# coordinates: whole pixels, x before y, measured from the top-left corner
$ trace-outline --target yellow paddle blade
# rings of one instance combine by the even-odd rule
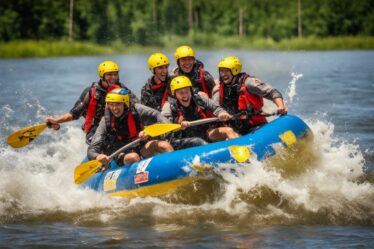
[[[95,174],[102,164],[97,160],[92,160],[79,165],[75,168],[74,175],[74,180],[75,184],[80,184],[87,180],[89,178],[94,174]]]
[[[146,127],[144,130],[145,133],[150,136],[153,137],[159,136],[164,134],[181,128],[181,125],[177,124],[170,124],[158,123]]]
[[[23,147],[27,145],[31,142],[39,135],[40,135],[47,126],[47,124],[42,124],[40,125],[33,126],[31,127],[27,127],[17,131],[11,134],[7,137],[7,143],[14,148],[18,148]]]

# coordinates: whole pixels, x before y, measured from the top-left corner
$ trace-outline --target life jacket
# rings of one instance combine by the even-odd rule
[[[249,121],[250,126],[255,126],[267,123],[266,118],[260,115],[255,115],[262,112],[263,102],[263,97],[258,95],[253,94],[249,92],[245,84],[246,79],[251,76],[242,72],[239,76],[237,83],[236,83],[238,87],[236,87],[238,97],[237,100],[237,108],[238,112],[243,111],[249,111],[252,115]],[[225,84],[220,80],[220,85],[219,96],[221,106],[226,107],[224,102],[225,98],[230,100],[228,101],[233,101],[233,99],[228,96],[224,93]],[[234,112],[230,114],[235,114]]]
[[[145,89],[145,90],[150,92],[152,94],[152,98],[154,98],[154,102],[158,104],[158,106],[149,106],[157,110],[161,110],[166,101],[167,101],[168,97],[169,94],[167,85],[163,82],[158,84],[153,84],[153,77],[151,77],[148,81],[146,86]],[[164,91],[161,98],[160,94],[159,97],[156,93],[156,89],[157,90],[161,88],[164,88]]]
[[[198,90],[203,92],[206,93],[211,99],[211,92],[209,92],[207,87],[206,84],[204,71],[204,67],[203,63],[198,60],[195,60],[192,71],[188,73],[184,73],[179,66],[175,71],[177,75],[182,75],[186,76],[191,80],[193,87],[194,91],[197,87],[198,89]]]
[[[83,127],[83,132],[88,133],[91,129],[95,122],[97,126],[105,111],[105,97],[107,93],[114,89],[114,88],[118,88],[121,86],[116,84],[108,87],[105,93],[105,94],[103,94],[105,90],[101,88],[101,91],[97,91],[97,87],[99,83],[94,82],[91,86],[90,93],[90,99],[88,105],[88,107],[86,113],[85,121]]]
[[[104,119],[105,117],[105,123],[107,132],[105,144],[109,147],[114,148],[112,149],[117,149],[130,142],[138,138],[138,134],[142,129],[140,118],[138,114],[132,106],[129,111],[118,119],[115,118],[108,108],[106,109]],[[124,123],[118,123],[122,121]]]
[[[207,110],[203,100],[199,95],[195,94],[192,97],[191,101],[194,105],[195,107],[193,111],[193,114],[192,112],[188,113],[185,112],[186,109],[182,107],[176,99],[172,98],[169,99],[171,108],[172,109],[172,113],[177,113],[177,116],[174,121],[179,124],[183,121],[193,121],[198,119],[202,119],[214,117],[214,116],[211,112]]]
[[[186,108],[180,105],[177,100],[173,98],[169,98],[169,101],[174,122],[179,124],[183,121],[191,121],[213,117],[215,116],[207,109],[203,99],[199,95],[195,94],[192,98],[190,106]],[[175,139],[176,138],[184,138],[199,137],[204,139],[208,139],[206,131],[213,126],[210,124],[201,125],[194,127],[190,127],[177,133],[173,135]]]

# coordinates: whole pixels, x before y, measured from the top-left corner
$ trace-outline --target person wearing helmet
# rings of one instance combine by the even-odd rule
[[[107,165],[109,161],[108,155],[114,152],[125,145],[138,138],[142,138],[143,141],[139,145],[126,150],[115,159],[118,165],[128,164],[140,160],[141,156],[145,157],[149,157],[159,153],[172,151],[173,147],[166,141],[156,140],[146,141],[147,136],[142,130],[144,126],[155,122],[164,123],[169,123],[169,120],[164,117],[158,111],[138,103],[133,103],[127,89],[121,88],[113,90],[106,95],[107,108],[103,120],[102,118],[97,129],[88,148],[87,158],[91,160],[95,159],[99,160],[102,164]]]
[[[129,90],[132,101],[138,102],[137,97],[123,84],[119,82],[119,67],[114,61],[103,61],[98,67],[98,74],[100,78],[98,82],[94,82],[88,87],[84,89],[74,106],[70,111],[58,117],[47,116],[46,121],[55,124],[76,120],[83,116],[85,119],[82,129],[86,134],[86,143],[89,144],[94,133],[99,123],[101,118],[104,114],[105,106],[105,96],[107,92],[114,88],[124,88]]]
[[[188,128],[190,121],[212,117],[218,117],[220,121],[227,121],[232,117],[224,109],[215,104],[212,100],[205,98],[193,93],[192,88],[192,84],[188,77],[184,76],[176,76],[171,82],[170,86],[172,95],[176,99],[170,98],[168,103],[165,104],[162,110],[162,114],[173,122],[181,124],[183,130],[177,134],[172,142],[173,145],[176,149],[180,147],[188,147],[189,138],[199,138],[205,141],[211,141],[211,142],[231,139],[239,136],[235,133],[231,127],[217,127],[217,124],[206,124]]]
[[[265,117],[261,116],[263,104],[263,97],[274,102],[278,109],[279,114],[283,115],[287,113],[287,109],[284,105],[282,96],[280,92],[269,85],[250,75],[242,71],[242,65],[239,58],[232,56],[222,59],[217,66],[219,71],[220,81],[217,91],[215,89],[213,99],[215,103],[221,106],[232,115],[243,113],[240,120],[230,120],[229,122],[230,126],[234,128],[235,131],[243,135],[248,133],[252,130],[268,122]]]
[[[179,76],[181,75],[186,76],[191,80],[194,93],[198,93],[199,95],[207,98],[211,98],[213,89],[215,85],[214,79],[210,73],[204,69],[203,63],[195,58],[195,54],[193,49],[188,46],[181,46],[176,49],[174,56],[176,63],[178,67],[174,69],[172,77]]]
[[[153,75],[149,78],[147,82],[143,87],[141,91],[141,103],[145,105],[160,111],[167,100],[169,95],[169,91],[170,79],[168,72],[169,64],[169,60],[167,56],[161,53],[154,53],[149,57],[148,61],[148,65],[149,69]]]

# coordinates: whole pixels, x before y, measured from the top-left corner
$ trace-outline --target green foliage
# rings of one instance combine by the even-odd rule
[[[86,41],[114,47],[129,46],[156,46],[163,47],[169,44],[188,44],[200,46],[219,46],[223,44],[236,46],[241,44],[240,40],[253,41],[272,46],[272,42],[279,44],[285,40],[294,38],[298,36],[298,29],[297,0],[288,1],[280,0],[234,0],[230,1],[214,0],[97,0],[90,1],[82,0],[74,0],[74,13],[73,37],[75,41]],[[0,11],[0,41],[6,42],[21,40],[59,40],[68,38],[69,16],[69,8],[70,0],[1,0]],[[301,0],[302,33],[304,38],[315,37],[324,38],[334,36],[374,36],[374,0]],[[189,1],[192,1],[192,27],[189,21]],[[243,24],[243,36],[239,38],[239,23]],[[240,21],[240,13],[244,14]]]
[[[15,41],[3,43],[0,42],[0,58],[40,57],[100,54],[139,53],[151,53],[156,51],[167,50],[173,51],[177,47],[183,44],[193,44],[194,48],[199,49],[216,49],[223,48],[261,50],[325,50],[348,49],[374,49],[374,37],[336,37],[324,38],[312,37],[300,39],[296,38],[284,39],[278,42],[270,38],[266,38],[252,39],[247,37],[231,36],[223,36],[216,34],[198,33],[194,33],[187,36],[165,35],[160,41],[160,46],[156,46],[126,45],[118,41],[114,42],[107,46],[86,42],[47,41]]]
[[[57,41],[33,41],[16,41],[5,43],[0,43],[0,57],[7,58],[34,57],[62,56],[77,55],[100,54],[112,54],[116,51],[110,48],[96,45],[92,43]]]

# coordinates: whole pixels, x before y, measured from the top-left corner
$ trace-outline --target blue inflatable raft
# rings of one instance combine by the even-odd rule
[[[286,115],[276,119],[257,130],[244,136],[234,139],[181,150],[157,155],[132,164],[119,167],[112,161],[108,170],[97,173],[81,185],[97,191],[103,191],[113,196],[129,197],[144,196],[156,196],[176,191],[180,187],[191,183],[199,177],[199,172],[216,167],[223,163],[241,163],[248,162],[251,157],[255,157],[258,160],[263,160],[268,157],[276,154],[275,148],[282,146],[288,147],[305,138],[312,134],[310,128],[298,117],[291,115]]]

